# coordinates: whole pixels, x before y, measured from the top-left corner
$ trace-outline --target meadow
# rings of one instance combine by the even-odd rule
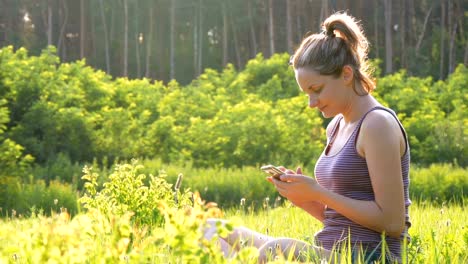
[[[56,201],[51,213],[32,208],[32,214],[26,217],[18,214],[9,214],[0,221],[0,263],[255,263],[258,252],[254,249],[246,247],[234,258],[229,260],[224,258],[213,241],[207,241],[202,238],[201,229],[205,220],[210,217],[224,218],[231,220],[232,225],[219,232],[221,236],[234,226],[243,225],[269,235],[292,237],[312,242],[314,233],[321,228],[321,224],[301,210],[277,198],[264,197],[262,205],[258,208],[244,198],[238,201],[237,205],[222,210],[214,202],[205,202],[198,192],[180,189],[180,184],[170,184],[165,176],[154,176],[141,173],[145,168],[135,160],[131,163],[117,166],[102,185],[98,183],[100,176],[89,167],[84,169],[83,178],[86,191],[79,200],[81,205],[78,213],[72,215]],[[412,226],[409,230],[412,240],[406,247],[407,258],[403,263],[467,263],[468,259],[467,247],[468,243],[468,215],[466,211],[466,197],[459,201],[446,203],[426,200],[415,200],[410,208]],[[342,254],[341,263],[350,263],[347,254]],[[281,263],[288,261],[286,256],[272,262]]]

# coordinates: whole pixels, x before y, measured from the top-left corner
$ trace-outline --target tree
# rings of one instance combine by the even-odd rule
[[[385,73],[388,74],[393,72],[393,57],[392,36],[392,32],[393,28],[392,23],[392,0],[384,0],[385,32]]]
[[[176,46],[175,39],[176,32],[175,29],[175,24],[176,20],[175,18],[176,14],[175,9],[176,11],[176,0],[170,0],[171,5],[170,6],[170,33],[169,31],[170,37],[170,48],[169,46],[170,52],[170,70],[169,79],[171,80],[175,79],[175,44]]]
[[[109,74],[111,73],[110,68],[110,60],[109,45],[109,41],[107,25],[104,7],[103,0],[99,0],[99,4],[101,20],[103,26],[104,36],[104,48],[105,52],[106,70],[107,74]]]
[[[252,3],[253,0],[247,0],[247,10],[249,22],[249,28],[251,43],[251,49],[250,47],[251,53],[251,57],[255,57],[258,51],[257,42],[257,38],[255,30],[254,21],[254,17],[252,12],[253,8]]]
[[[223,20],[222,43],[222,66],[224,67],[227,65],[228,61],[228,29],[229,27],[227,10],[226,9],[226,4],[223,0],[223,2],[221,2],[222,16]]]
[[[86,0],[80,0],[80,58],[82,59],[86,57],[86,51],[85,47],[86,43],[86,36],[87,32],[86,29],[87,25],[86,20],[86,5],[85,1],[88,1]]]
[[[274,28],[275,30],[274,23],[274,9],[273,0],[268,0],[268,20],[269,38],[270,56],[271,56],[276,52],[275,47],[275,33]]]
[[[293,51],[293,35],[292,28],[293,30],[292,23],[292,9],[293,11],[292,5],[292,1],[290,0],[286,0],[286,17],[287,15],[286,21],[287,41],[287,51],[290,53],[294,52]]]
[[[129,20],[128,7],[128,0],[123,0],[124,14],[124,32],[123,36],[124,38],[123,43],[124,41],[123,54],[123,71],[122,75],[124,76],[128,76],[128,36],[129,32],[128,25]]]

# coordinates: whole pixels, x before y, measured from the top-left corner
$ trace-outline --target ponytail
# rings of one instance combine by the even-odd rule
[[[326,19],[323,23],[321,33],[311,35],[305,38],[293,56],[293,66],[295,69],[307,67],[312,69],[323,75],[331,75],[337,77],[340,75],[344,66],[348,65],[352,67],[354,71],[354,76],[357,81],[361,82],[362,86],[368,95],[375,87],[375,83],[371,78],[371,73],[367,59],[369,44],[365,36],[361,27],[352,16],[350,16],[345,13],[335,13]]]

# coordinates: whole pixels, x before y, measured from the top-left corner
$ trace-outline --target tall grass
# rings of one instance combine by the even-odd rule
[[[85,263],[98,262],[127,263],[190,263],[194,261],[198,263],[227,263],[255,263],[255,251],[249,248],[232,261],[224,260],[213,244],[207,244],[199,238],[198,228],[203,220],[208,216],[201,211],[184,209],[176,210],[166,208],[168,212],[165,226],[139,226],[131,221],[131,213],[117,217],[92,211],[81,213],[72,218],[66,213],[58,213],[48,217],[34,215],[29,218],[12,217],[0,220],[0,263]],[[452,263],[456,264],[468,263],[468,253],[466,249],[468,245],[468,214],[464,205],[446,205],[414,204],[411,208],[411,218],[413,225],[409,230],[412,239],[407,248],[408,259],[407,263]],[[275,208],[270,207],[256,212],[240,207],[224,211],[224,217],[230,220],[236,225],[243,225],[263,233],[267,233],[272,236],[285,236],[313,242],[313,234],[322,228],[320,223],[298,208],[287,205]],[[342,258],[343,263],[349,263],[346,253]],[[205,252],[200,244],[211,250]],[[277,264],[285,261],[276,261]]]
[[[105,177],[103,186],[99,187],[99,175],[87,169],[83,177],[87,191],[81,199],[87,209],[72,217],[66,210],[53,209],[50,217],[32,212],[31,216],[12,214],[0,220],[0,263],[42,263],[46,262],[63,263],[127,262],[138,263],[255,263],[259,252],[254,248],[245,247],[234,259],[228,260],[223,258],[215,243],[204,239],[201,231],[208,217],[222,217],[231,220],[231,224],[221,231],[220,235],[226,234],[233,226],[243,225],[271,236],[290,237],[312,242],[314,233],[321,229],[321,225],[306,213],[287,202],[283,203],[275,198],[263,197],[259,211],[244,198],[239,199],[236,206],[223,211],[217,208],[215,204],[203,202],[198,193],[182,192],[165,181],[165,175],[173,172],[161,171],[145,183],[146,175],[140,170],[144,169],[134,160],[131,164],[119,166],[109,175]],[[468,240],[466,200],[464,197],[459,203],[437,204],[424,201],[414,203],[410,208],[410,214],[413,225],[409,231],[412,238],[406,249],[409,263],[466,263],[468,259],[467,247]],[[250,177],[230,179],[226,170],[223,176],[218,176],[224,186],[227,182],[229,187],[244,190],[260,188],[249,184]],[[219,170],[213,170],[212,176],[197,176],[216,182]],[[350,252],[340,255],[341,263],[350,263]],[[236,176],[249,175],[249,171],[238,170]],[[264,180],[264,176],[259,176],[259,183]],[[189,172],[183,179],[191,178]],[[227,189],[221,189],[216,191],[222,193]],[[245,185],[241,185],[240,181],[246,181]]]

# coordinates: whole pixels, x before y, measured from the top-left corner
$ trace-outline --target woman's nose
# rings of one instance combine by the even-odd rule
[[[309,107],[313,108],[317,106],[318,104],[318,100],[317,96],[316,96],[312,94],[310,94],[309,97]]]

